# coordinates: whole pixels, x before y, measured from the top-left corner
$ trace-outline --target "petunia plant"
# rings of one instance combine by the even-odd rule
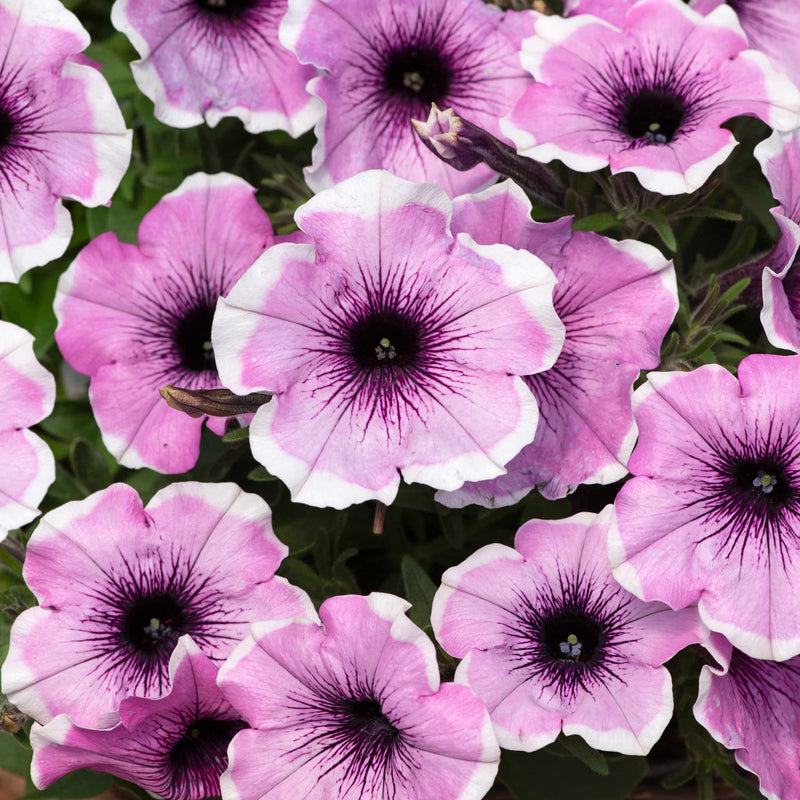
[[[95,798],[265,800],[796,800],[800,787],[800,459],[800,95],[795,0],[0,0],[0,692],[0,790],[4,800]]]

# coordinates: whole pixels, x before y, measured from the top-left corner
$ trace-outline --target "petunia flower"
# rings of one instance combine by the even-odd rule
[[[769,57],[776,69],[787,74],[800,87],[800,50],[797,46],[796,32],[800,26],[800,7],[795,0],[727,0],[728,5],[733,8],[746,35],[751,48],[762,51]],[[691,0],[692,7],[700,13],[706,14],[727,1],[725,0]]]
[[[134,489],[119,483],[79,501],[68,503],[46,514],[29,541],[24,570],[24,579],[41,604],[18,615],[11,630],[9,655],[2,669],[2,690],[23,712],[43,723],[64,712],[78,725],[103,727],[116,721],[120,700],[131,693],[144,697],[159,697],[169,690],[168,661],[180,636],[188,633],[205,654],[220,663],[246,635],[250,622],[309,613],[312,607],[306,594],[273,574],[288,550],[273,534],[268,505],[256,495],[244,493],[233,483],[211,484],[177,482],[157,493],[145,509]]]
[[[57,0],[0,0],[0,219],[0,281],[17,281],[24,272],[62,255],[72,234],[71,216],[59,198],[75,199],[90,207],[108,202],[129,165],[132,131],[128,131],[108,84],[98,70],[86,64],[79,54],[91,41],[76,17]]]
[[[321,103],[306,91],[306,83],[317,74],[314,68],[302,65],[278,42],[278,26],[287,9],[288,0],[116,0],[111,11],[112,24],[127,36],[142,58],[130,64],[137,87],[155,103],[155,116],[167,125],[184,128],[206,123],[213,128],[224,117],[237,117],[251,133],[280,129],[296,137],[308,130],[321,114]]]
[[[240,645],[220,670],[219,685],[230,704],[241,712],[251,728],[236,735],[229,750],[229,768],[221,780],[223,800],[407,800],[479,800],[488,791],[496,775],[500,754],[485,707],[468,688],[440,681],[434,646],[425,634],[404,616],[410,604],[393,595],[374,593],[366,597],[347,595],[330,598],[319,608],[322,625],[304,618],[254,624],[251,636]]]
[[[51,414],[55,400],[55,382],[52,375],[37,362],[33,350],[33,335],[10,322],[0,321],[0,384],[4,388],[0,397],[0,541],[4,540],[8,531],[28,523],[38,515],[38,507],[55,476],[55,465],[53,455],[48,446],[28,428]]]
[[[216,684],[218,668],[197,646],[189,636],[182,636],[178,641],[169,663],[170,690],[164,697],[149,699],[130,697],[121,700],[118,725],[105,729],[91,729],[78,726],[64,713],[43,726],[34,723],[29,737],[34,751],[31,769],[33,783],[42,790],[67,773],[80,768],[109,773],[137,784],[157,797],[167,800],[199,800],[220,795],[219,778],[228,765],[227,748],[234,734],[248,726],[225,699]]]
[[[545,162],[557,157],[573,170],[590,171],[609,166],[612,173],[632,172],[646,189],[668,195],[692,192],[704,184],[714,169],[725,161],[737,142],[730,131],[719,126],[734,116],[746,114],[759,117],[778,131],[800,127],[800,92],[785,75],[778,74],[761,52],[747,50],[747,41],[730,6],[721,6],[704,18],[678,0],[641,0],[629,9],[622,30],[588,14],[573,17],[537,16],[536,35],[523,42],[522,63],[536,78],[510,114],[501,121],[501,131],[513,141],[520,153]]]
[[[239,395],[262,390],[276,395],[258,410],[249,431],[254,457],[290,487],[294,501],[340,508],[372,498],[389,504],[396,494],[401,477],[450,491],[465,481],[496,477],[508,461],[535,436],[537,405],[521,378],[551,366],[563,343],[563,327],[552,308],[553,273],[535,256],[503,245],[479,246],[468,235],[449,233],[451,203],[439,186],[410,184],[384,171],[362,173],[316,196],[298,210],[296,220],[314,244],[281,244],[268,250],[219,304],[211,336],[223,384]]]
[[[678,609],[697,602],[702,620],[712,630],[725,635],[735,647],[756,658],[788,659],[800,653],[800,605],[796,602],[800,561],[800,357],[748,355],[739,365],[738,380],[720,365],[707,365],[688,373],[652,373],[634,395],[634,410],[640,437],[627,466],[635,477],[623,486],[615,501],[616,513],[609,540],[609,554],[615,577],[637,596],[647,600],[661,600]]]
[[[694,707],[695,716],[717,741],[733,751],[738,764],[758,776],[760,792],[769,800],[789,800],[800,795],[800,656],[781,662],[755,659],[732,647],[722,636],[716,634],[711,637],[711,651],[721,666],[704,666],[700,676],[698,699]]]
[[[253,188],[243,180],[230,174],[206,175],[201,173],[190,176],[175,191],[163,197],[141,222],[138,247],[120,242],[112,231],[101,235],[87,245],[59,281],[54,310],[60,322],[55,337],[66,360],[77,370],[91,376],[90,400],[106,446],[122,465],[135,468],[146,466],[164,473],[181,473],[191,468],[197,460],[203,422],[217,434],[225,432],[226,418],[192,418],[165,405],[157,390],[169,383],[191,389],[215,389],[221,386],[211,345],[211,327],[216,302],[274,240],[270,221],[255,199]]]
[[[436,638],[447,652],[461,659],[454,681],[469,686],[487,705],[501,748],[531,751],[555,741],[559,733],[580,735],[594,748],[632,754],[646,754],[661,735],[673,712],[671,677],[663,664],[682,648],[707,636],[694,608],[676,612],[662,603],[644,603],[619,586],[611,575],[605,550],[611,507],[606,507],[600,515],[583,513],[558,521],[529,520],[516,534],[514,549],[497,543],[483,547],[459,565],[446,570],[434,599],[431,621]]]
[[[494,173],[483,165],[461,175],[444,165],[417,140],[409,120],[427,118],[432,102],[443,108],[451,107],[494,135],[499,135],[498,119],[509,112],[532,78],[519,64],[520,41],[533,32],[528,13],[503,12],[478,0],[292,0],[280,29],[281,42],[295,53],[300,61],[326,70],[309,84],[309,90],[324,101],[327,110],[315,128],[318,141],[305,179],[316,192],[366,169],[383,168],[409,180],[438,182],[451,195],[476,189],[492,181]]]
[[[571,16],[583,14],[590,14],[601,18],[620,28],[623,26],[627,12],[637,0],[565,0],[564,5],[565,16]]]
[[[567,329],[564,346],[553,368],[524,379],[539,403],[540,419],[535,439],[507,464],[507,474],[487,482],[469,483],[452,493],[439,492],[436,499],[452,507],[474,502],[491,507],[512,504],[535,487],[547,498],[563,497],[582,483],[610,483],[627,475],[626,462],[637,436],[631,403],[632,386],[641,369],[655,368],[660,362],[660,345],[678,307],[673,265],[654,248],[636,241],[614,241],[593,233],[573,232],[569,216],[552,223],[537,223],[530,219],[531,203],[515,183],[505,182],[478,194],[454,200],[452,230],[467,233],[484,246],[499,242],[536,254],[552,268],[558,280],[553,295],[554,308]]]
[[[779,227],[780,236],[777,244],[768,257],[768,265],[762,273],[763,308],[761,314],[761,321],[770,342],[777,347],[800,353],[800,268],[797,255],[800,244],[800,157],[800,137],[797,133],[781,134],[777,132],[756,146],[754,152],[780,206],[770,209]]]

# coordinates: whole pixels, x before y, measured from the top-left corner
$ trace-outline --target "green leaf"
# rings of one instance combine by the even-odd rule
[[[54,798],[70,800],[79,800],[83,798],[91,798],[103,793],[112,785],[112,779],[110,775],[91,771],[87,769],[82,769],[71,773],[56,781],[46,789],[39,791],[30,782],[24,796],[19,800],[45,800],[45,798]]]
[[[401,483],[396,499],[392,502],[391,509],[411,509],[429,512],[436,512],[439,506],[434,500],[434,493],[430,487],[415,483],[411,484]]]
[[[34,352],[39,360],[53,343],[56,320],[53,310],[53,304],[59,273],[49,266],[46,270],[36,271],[30,278],[32,288],[26,292],[23,284],[0,284],[0,311],[4,320],[17,324],[32,333],[35,338]],[[22,277],[30,277],[29,273]]]
[[[739,222],[743,221],[742,215],[738,213],[720,209],[702,207],[698,207],[680,212],[681,217],[709,218],[732,222]]]
[[[359,550],[355,547],[348,547],[341,551],[332,562],[330,570],[331,575],[344,583],[353,583],[353,576],[347,566],[347,562],[358,554]]]
[[[677,331],[672,331],[670,334],[668,339],[663,344],[661,352],[661,359],[662,363],[670,357],[676,352],[679,341],[679,337]]]
[[[691,330],[691,319],[688,304],[684,296],[682,294],[679,298],[679,306],[676,315],[676,324],[680,332],[684,338],[688,337]]]
[[[74,478],[90,493],[105,488],[111,483],[112,478],[104,455],[83,438],[77,438],[71,443],[69,458]]]
[[[273,522],[275,535],[290,548],[290,553],[294,556],[307,551],[314,546],[326,548],[324,553],[321,549],[318,556],[324,559],[328,570],[330,567],[329,536],[345,525],[349,515],[347,511],[342,511],[332,518],[327,509],[314,508],[300,504],[289,503]]]
[[[89,494],[61,464],[56,463],[55,468],[55,480],[48,490],[48,497],[61,503],[84,498]]]
[[[580,219],[575,219],[572,226],[573,230],[577,231],[596,232],[601,232],[620,225],[616,214],[609,212],[604,212],[596,214],[589,215]]]
[[[735,301],[745,291],[751,282],[751,277],[745,277],[731,285],[721,296],[720,301],[727,305]]]
[[[235,442],[245,440],[249,438],[249,427],[240,427],[228,431],[223,435],[222,440],[227,443],[230,442]]]
[[[660,212],[655,209],[649,209],[639,213],[639,218],[651,226],[658,234],[667,248],[672,252],[677,252],[677,241],[667,218]]]
[[[747,800],[763,800],[763,796],[754,780],[750,780],[739,774],[733,766],[725,762],[721,761],[716,764],[717,771],[722,778],[741,795]]]
[[[0,764],[2,768],[17,775],[24,777],[28,775],[32,756],[32,752],[21,744],[16,737],[9,733],[0,731]]]
[[[110,207],[102,206],[86,209],[86,216],[90,237],[94,238],[106,232],[113,231],[122,242],[133,244],[137,242],[139,225],[144,212],[120,198],[116,198]]]
[[[582,762],[586,766],[598,775],[605,776],[609,775],[609,767],[603,755],[592,747],[580,736],[565,736],[559,740],[568,751]]]
[[[85,51],[86,56],[100,63],[103,67],[102,74],[110,86],[117,100],[132,96],[136,93],[137,89],[129,63],[129,59],[116,52],[105,42],[93,42]]]
[[[748,349],[751,345],[751,340],[730,330],[717,331],[717,337],[719,341],[737,344]]]
[[[714,332],[709,332],[694,346],[682,355],[686,360],[690,361],[698,358],[711,348],[717,342],[717,336]]]
[[[625,800],[644,777],[647,763],[644,757],[622,757],[608,760],[609,775],[599,776],[577,759],[558,757],[544,750],[527,753],[504,751],[501,758],[499,777],[517,800],[619,800]]]
[[[155,493],[169,484],[172,476],[161,474],[149,469],[142,468],[131,472],[125,476],[124,481],[130,486],[135,489],[140,496],[144,504],[148,503]]]
[[[723,322],[729,318],[747,309],[747,306],[743,304],[739,304],[737,305],[733,305],[728,307],[725,311],[720,313],[717,318],[717,322]]]
[[[410,555],[405,554],[401,562],[401,570],[406,597],[412,606],[408,613],[409,618],[416,624],[423,628],[429,625],[433,598],[436,591],[436,586],[420,564]]]
[[[463,546],[465,537],[464,526],[464,518],[462,514],[447,508],[437,506],[437,512],[442,529],[446,540],[454,549],[459,549]]]
[[[247,478],[248,480],[256,482],[268,482],[277,480],[277,478],[269,473],[263,465],[259,465],[248,473]]]
[[[101,437],[91,409],[87,400],[57,399],[53,413],[39,424],[44,431],[52,436],[71,442],[73,438],[77,436],[82,437],[91,442],[99,443]]]
[[[317,605],[326,597],[324,589],[325,582],[314,569],[300,559],[288,556],[281,564],[278,574],[285,578],[291,583],[305,590]]]
[[[662,787],[666,789],[672,789],[681,787],[693,779],[697,773],[697,763],[693,758],[680,768],[664,777],[661,782]]]

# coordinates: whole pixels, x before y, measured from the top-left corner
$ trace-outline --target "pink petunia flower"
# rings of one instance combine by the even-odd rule
[[[605,550],[611,506],[598,515],[584,513],[559,521],[530,520],[517,532],[514,548],[493,544],[483,547],[458,566],[446,570],[434,599],[431,622],[437,639],[448,653],[463,659],[456,671],[455,682],[468,685],[487,705],[501,748],[531,751],[553,742],[560,732],[580,735],[594,748],[632,754],[646,754],[661,735],[673,712],[671,677],[663,664],[682,648],[707,636],[694,608],[675,612],[663,603],[644,603],[619,586],[611,575]]]
[[[761,314],[761,321],[770,342],[777,347],[800,353],[800,268],[797,255],[800,244],[800,155],[800,137],[797,133],[781,134],[777,132],[756,146],[754,152],[780,206],[770,209],[779,227],[780,235],[777,245],[769,255],[769,266],[764,269],[762,276],[763,308]]]
[[[145,509],[134,489],[118,483],[81,501],[67,503],[45,515],[29,541],[24,570],[25,580],[41,604],[18,615],[11,630],[9,654],[2,668],[2,690],[23,712],[43,723],[64,712],[78,725],[105,727],[116,722],[120,700],[130,694],[148,697],[162,696],[169,688],[168,661],[180,636],[188,633],[207,656],[219,663],[246,634],[251,621],[314,613],[308,596],[274,573],[288,550],[273,534],[269,506],[256,495],[245,493],[233,483],[211,484],[177,482],[157,493]]]
[[[778,71],[785,73],[800,87],[800,50],[797,46],[796,32],[800,26],[800,5],[794,0],[690,0],[689,5],[699,13],[706,15],[725,3],[734,9],[740,24],[746,35],[750,47],[765,53]],[[628,9],[638,0],[565,0],[564,6],[568,16],[576,14],[593,14],[622,29]]]
[[[609,554],[615,577],[639,598],[663,601],[678,609],[697,602],[701,618],[711,630],[724,634],[738,649],[755,658],[787,659],[800,653],[800,607],[796,601],[800,563],[800,357],[755,354],[741,361],[737,379],[719,365],[707,365],[690,372],[652,373],[634,395],[634,410],[640,437],[627,465],[635,477],[623,486],[615,501],[616,513],[609,540]]]
[[[632,386],[641,369],[659,365],[661,342],[678,308],[674,267],[653,247],[634,241],[614,241],[592,233],[572,232],[570,217],[550,223],[537,223],[530,219],[531,203],[514,183],[504,182],[475,195],[454,200],[452,230],[469,234],[480,244],[502,243],[535,254],[552,268],[558,280],[553,295],[554,309],[566,327],[566,342],[555,364],[550,369],[524,379],[539,403],[540,419],[535,439],[507,464],[507,473],[493,480],[466,485],[452,493],[439,492],[436,500],[457,508],[472,502],[492,507],[513,504],[536,486],[546,498],[564,497],[582,483],[610,483],[627,475],[626,463],[637,435],[631,406]]]
[[[591,14],[607,21],[619,28],[623,27],[626,15],[630,7],[634,5],[637,0],[565,0],[564,5],[565,16],[571,16],[585,14]]]
[[[28,428],[51,414],[55,400],[55,382],[52,375],[37,362],[33,350],[33,338],[30,333],[9,322],[0,321],[0,385],[4,386],[0,400],[0,541],[4,540],[8,531],[28,523],[38,515],[38,506],[55,478],[55,465],[53,455],[48,446]]]
[[[162,198],[141,222],[138,247],[121,243],[111,231],[88,243],[59,281],[54,310],[60,322],[55,337],[66,360],[77,370],[91,376],[90,400],[106,446],[122,465],[135,468],[146,466],[164,473],[181,473],[191,468],[197,460],[203,421],[217,434],[225,432],[226,418],[192,418],[166,405],[157,391],[168,383],[191,389],[213,389],[221,386],[211,345],[211,326],[216,303],[274,240],[271,223],[255,199],[252,186],[230,174],[207,175],[200,173],[188,177],[178,189]]]
[[[519,153],[545,162],[557,157],[573,170],[590,171],[609,166],[612,173],[633,172],[646,189],[668,195],[692,192],[702,186],[716,167],[723,163],[736,144],[731,132],[719,126],[734,116],[745,114],[759,117],[779,131],[800,127],[800,92],[785,75],[778,74],[760,51],[746,51],[747,43],[732,9],[723,5],[704,18],[678,0],[641,0],[629,9],[622,30],[588,14],[565,19],[554,16],[537,16],[535,36],[523,42],[522,63],[536,78],[508,117],[501,121],[501,131],[514,141]]]
[[[42,790],[70,771],[81,768],[110,773],[125,780],[132,781],[163,800],[199,800],[220,795],[219,777],[228,765],[227,748],[234,735],[248,725],[225,699],[216,684],[218,668],[187,635],[179,639],[169,662],[170,691],[162,697],[150,699],[129,696],[121,701],[119,711],[120,721],[113,727],[105,729],[90,729],[77,725],[63,713],[44,726],[34,723],[30,737],[34,752],[31,768],[33,783]]]
[[[90,42],[89,36],[72,13],[57,0],[0,0],[0,218],[0,281],[17,281],[24,272],[60,256],[68,245],[72,231],[71,217],[59,198],[75,199],[90,207],[107,203],[128,167],[133,132],[128,131],[108,84],[98,70],[85,64],[79,54]]]
[[[324,101],[327,110],[315,128],[318,142],[313,151],[311,168],[305,172],[307,181],[316,192],[366,169],[383,168],[409,180],[438,182],[452,196],[491,183],[495,173],[482,165],[460,174],[447,167],[418,141],[409,121],[427,118],[432,102],[443,108],[451,107],[491,133],[499,136],[498,119],[509,112],[532,78],[519,64],[520,41],[533,32],[530,15],[516,12],[503,12],[478,0],[292,0],[280,29],[281,42],[301,60],[326,70],[309,84],[309,90]]]
[[[219,685],[232,706],[239,710],[252,728],[236,735],[229,750],[230,764],[221,781],[223,800],[407,800],[480,800],[492,785],[501,757],[485,707],[468,688],[440,681],[434,645],[404,614],[410,604],[393,595],[374,593],[366,597],[350,595],[332,597],[320,607],[321,624],[301,618],[253,625],[251,636],[240,645],[220,670]]]
[[[764,52],[778,70],[787,74],[800,87],[800,49],[797,45],[797,32],[800,27],[800,5],[794,0],[727,0],[728,5],[734,9],[742,28],[747,36],[750,47]],[[726,0],[691,0],[692,7],[700,13],[706,14],[725,2]]]
[[[406,480],[453,491],[465,481],[501,475],[505,463],[533,438],[537,417],[536,402],[520,377],[550,367],[562,346],[564,329],[552,308],[553,273],[536,257],[503,245],[481,246],[464,234],[450,235],[451,202],[438,186],[410,184],[386,172],[374,171],[360,174],[314,197],[297,211],[297,222],[314,244],[284,244],[271,248],[218,304],[212,339],[223,384],[239,395],[262,389],[276,396],[257,411],[250,430],[254,457],[290,487],[294,501],[340,508],[372,498],[389,504],[397,493],[401,472]]]
[[[781,662],[755,659],[734,648],[719,633],[711,636],[710,649],[719,663],[720,667],[704,666],[700,675],[698,699],[694,707],[695,716],[717,741],[733,751],[737,764],[758,776],[760,792],[769,800],[789,800],[800,795],[800,656]]]
[[[306,83],[317,74],[314,68],[303,65],[278,42],[278,27],[287,7],[287,0],[116,0],[111,12],[112,24],[129,38],[142,58],[131,64],[134,78],[140,90],[155,103],[155,117],[167,124],[181,129],[205,123],[212,127],[225,117],[237,117],[251,133],[280,129],[296,137],[308,130],[321,114],[321,103],[306,91]]]

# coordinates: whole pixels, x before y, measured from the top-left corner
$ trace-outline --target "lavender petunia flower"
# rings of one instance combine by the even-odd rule
[[[197,460],[203,423],[220,435],[225,431],[226,418],[190,417],[167,406],[158,393],[159,388],[171,383],[188,389],[213,389],[221,386],[211,345],[211,326],[216,303],[274,240],[270,220],[254,198],[254,189],[242,179],[229,174],[207,175],[201,173],[188,177],[179,188],[164,197],[143,219],[139,233],[139,247],[121,243],[111,231],[90,242],[60,279],[54,308],[60,323],[55,336],[65,359],[77,370],[91,376],[90,400],[107,449],[126,467],[146,466],[169,474],[189,470]]]
[[[671,678],[662,664],[682,648],[707,636],[694,608],[676,612],[662,603],[642,603],[612,579],[605,550],[611,506],[598,515],[584,513],[559,521],[530,520],[517,532],[514,549],[495,543],[482,548],[459,565],[446,571],[434,599],[431,622],[437,639],[447,652],[463,660],[457,669],[455,681],[470,686],[487,705],[501,748],[531,751],[553,742],[560,732],[580,735],[595,748],[631,754],[646,754],[660,736],[673,713]]]
[[[440,682],[434,646],[425,634],[404,616],[410,604],[393,595],[374,593],[366,597],[343,595],[325,601],[319,611],[323,627],[305,618],[254,624],[251,636],[240,645],[220,670],[219,684],[225,696],[252,727],[236,735],[229,750],[230,767],[221,780],[223,800],[408,800],[480,800],[492,785],[501,756],[485,707],[467,687]]]
[[[499,136],[498,119],[509,112],[532,78],[519,64],[520,41],[533,32],[530,15],[516,12],[503,12],[478,0],[292,0],[280,29],[281,42],[298,55],[299,60],[324,69],[325,73],[311,82],[308,89],[323,100],[327,110],[315,129],[318,140],[306,178],[315,192],[364,170],[381,167],[409,180],[438,182],[451,196],[484,186],[494,178],[494,173],[483,165],[461,175],[444,165],[418,141],[410,125],[411,118],[426,119],[433,102],[442,108],[451,107],[491,133]]]
[[[737,379],[719,365],[707,365],[688,373],[652,373],[634,395],[634,412],[641,435],[627,466],[635,477],[623,486],[615,501],[616,516],[609,540],[609,554],[615,577],[639,598],[661,600],[678,609],[697,602],[702,620],[751,657],[784,660],[800,653],[800,607],[796,601],[800,559],[800,357],[755,354],[741,361]]]
[[[94,726],[115,723],[120,700],[128,694],[151,697],[163,695],[169,689],[168,662],[179,636],[189,634],[208,657],[221,662],[246,634],[251,621],[314,613],[307,595],[273,574],[288,550],[272,533],[269,508],[259,496],[242,492],[234,483],[208,484],[176,483],[158,492],[145,509],[134,489],[118,483],[81,501],[68,503],[46,514],[30,539],[24,569],[25,580],[41,604],[19,615],[11,630],[9,655],[2,669],[2,691],[24,712],[43,723],[64,712],[79,725]]]
[[[287,0],[116,0],[111,13],[113,25],[128,37],[142,58],[130,66],[139,89],[155,103],[155,116],[166,124],[181,128],[190,127],[204,122],[213,127],[224,117],[238,117],[251,133],[280,129],[296,137],[309,129],[321,114],[321,103],[306,91],[306,83],[317,74],[314,68],[302,65],[278,42],[278,27],[287,7]]]
[[[768,258],[769,266],[764,269],[762,276],[763,307],[760,320],[772,345],[800,353],[800,260],[797,255],[800,244],[800,160],[800,137],[797,133],[783,134],[777,132],[756,146],[754,152],[780,206],[770,209],[779,227],[780,239]]]
[[[695,718],[722,744],[733,751],[740,766],[759,776],[759,788],[768,800],[790,800],[800,795],[800,656],[781,662],[755,659],[732,647],[722,636],[716,634],[711,637],[711,649],[721,667],[704,666],[700,676],[698,699],[694,707]]]
[[[53,409],[55,398],[55,380],[37,361],[33,352],[33,337],[25,330],[5,321],[0,321],[0,384],[4,388],[0,397],[0,541],[4,540],[8,531],[28,523],[38,515],[38,507],[55,476],[54,458],[48,446],[27,428],[48,416]]]
[[[545,162],[557,157],[573,170],[590,171],[609,166],[612,173],[633,172],[646,189],[668,195],[696,191],[737,144],[731,132],[719,126],[734,116],[745,114],[759,117],[779,131],[800,127],[800,92],[785,75],[777,74],[764,54],[750,50],[732,9],[723,5],[704,18],[678,0],[642,0],[631,7],[621,30],[589,14],[568,18],[537,16],[535,36],[523,42],[522,62],[536,78],[508,117],[501,121],[501,130],[514,141],[520,153]]]
[[[733,8],[743,29],[747,36],[750,47],[764,52],[779,71],[784,72],[793,80],[796,85],[800,86],[800,51],[797,40],[797,32],[800,27],[800,5],[794,0],[727,0],[729,6]],[[725,2],[725,0],[692,0],[691,4],[698,12],[706,14]]]
[[[163,697],[152,699],[129,697],[121,701],[119,710],[120,722],[110,729],[89,729],[78,726],[66,715],[60,715],[43,727],[35,723],[29,738],[34,751],[31,772],[34,784],[41,790],[70,771],[83,768],[109,773],[135,783],[164,800],[199,800],[220,795],[219,777],[228,765],[227,748],[234,735],[248,726],[225,699],[216,684],[218,668],[197,646],[188,635],[178,640],[169,664],[170,691]]]
[[[59,198],[75,199],[90,207],[107,203],[125,172],[130,158],[132,133],[128,130],[108,85],[98,70],[85,64],[79,54],[89,43],[89,36],[72,13],[56,0],[0,0],[0,218],[0,281],[17,281],[24,272],[62,255],[72,234],[71,217]]]
[[[249,436],[255,457],[290,487],[295,501],[341,508],[373,497],[389,504],[396,495],[401,473],[406,480],[453,491],[465,481],[496,477],[508,461],[535,436],[537,404],[520,377],[551,367],[563,343],[563,327],[552,308],[553,273],[534,255],[502,245],[480,246],[465,234],[450,235],[451,202],[438,186],[411,184],[382,171],[362,173],[315,197],[297,211],[298,225],[313,239],[313,245],[285,244],[271,248],[218,305],[212,339],[223,383],[234,392],[268,391],[276,397],[256,412]]]
[[[539,403],[540,419],[535,438],[507,466],[507,474],[493,480],[464,486],[452,493],[439,492],[436,499],[451,507],[477,503],[491,507],[512,504],[536,486],[546,498],[564,497],[582,483],[610,483],[627,475],[626,463],[635,442],[636,431],[631,404],[632,386],[642,368],[655,368],[660,362],[660,344],[678,308],[674,267],[653,247],[634,241],[614,241],[593,233],[571,232],[571,218],[541,224],[530,219],[531,204],[523,192],[510,181],[485,190],[481,195],[461,197],[454,201],[452,230],[471,234],[479,244],[503,243],[535,254],[552,268],[558,280],[553,295],[554,308],[567,329],[564,346],[553,368],[524,379]]]

